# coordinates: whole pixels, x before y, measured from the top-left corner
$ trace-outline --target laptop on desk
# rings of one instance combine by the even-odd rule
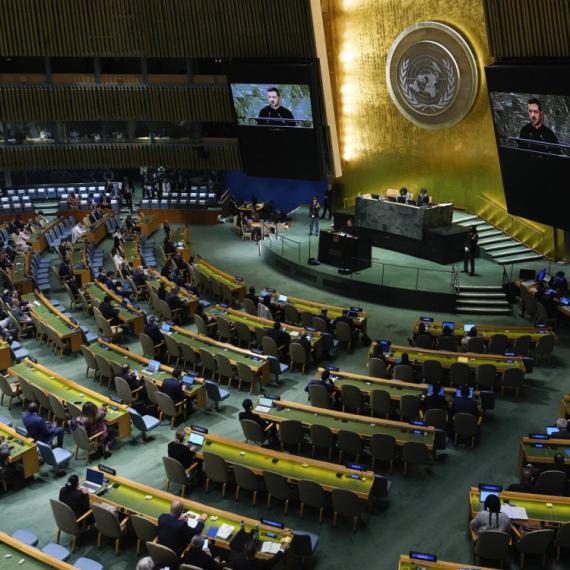
[[[277,300],[278,303],[283,304],[287,302],[288,300],[288,296],[286,295],[280,294]]]
[[[147,368],[143,370],[142,371],[143,374],[147,375],[151,375],[155,373],[159,370],[160,366],[160,362],[159,362],[155,360],[150,360]]]
[[[196,446],[196,448],[195,452],[198,452],[202,447],[204,442],[205,436],[205,435],[200,434],[193,432],[191,432],[189,438],[189,442],[187,442],[191,445]]]
[[[104,474],[101,472],[87,468],[86,480],[79,485],[79,489],[85,489],[91,494],[95,493],[101,489],[103,482]]]
[[[170,329],[171,329],[171,326],[167,324],[162,324],[161,328],[161,332],[162,334],[171,335],[172,333]]]

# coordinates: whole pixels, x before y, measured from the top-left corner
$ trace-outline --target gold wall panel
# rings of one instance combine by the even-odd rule
[[[506,209],[484,70],[493,61],[488,52],[483,6],[481,1],[448,0],[331,0],[328,11],[324,14],[331,68],[334,74],[336,106],[343,163],[343,176],[337,180],[339,188],[337,207],[342,207],[342,198],[351,198],[360,193],[383,193],[386,189],[407,186],[415,195],[424,186],[436,201],[453,201],[458,205],[477,212],[485,205],[496,204],[496,210]],[[463,120],[452,128],[436,131],[419,128],[402,116],[391,100],[386,82],[386,61],[391,46],[398,35],[409,27],[422,21],[437,21],[452,27],[464,37],[477,59],[480,83],[473,107]],[[543,251],[552,254],[552,230],[535,224],[546,235],[542,240]],[[528,240],[535,235],[534,229],[528,229]]]
[[[238,146],[218,146],[198,145],[208,153],[208,158],[199,158],[196,146],[186,145],[174,145],[92,144],[90,145],[63,145],[5,148],[0,148],[0,168],[16,171],[41,170],[79,169],[88,168],[117,169],[139,168],[143,165],[161,165],[167,168],[229,169],[238,170],[242,169]]]
[[[0,4],[0,51],[3,55],[38,56],[66,56],[177,57],[314,57],[315,51],[310,14],[310,0],[290,0],[266,2],[254,0],[3,0]]]
[[[0,121],[98,121],[103,120],[160,121],[233,122],[233,114],[228,89],[224,86],[177,87],[119,86],[2,86],[0,90]]]

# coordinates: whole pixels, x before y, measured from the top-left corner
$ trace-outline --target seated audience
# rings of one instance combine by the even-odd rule
[[[171,506],[170,513],[160,515],[158,522],[158,538],[157,543],[174,551],[179,558],[194,535],[200,533],[204,527],[204,522],[208,517],[207,513],[202,514],[197,525],[193,529],[187,524],[188,516],[182,514],[183,510],[183,503],[179,500],[174,500]]]
[[[28,406],[28,413],[23,415],[22,420],[30,438],[53,447],[63,447],[64,429],[57,426],[57,422],[48,422],[38,415],[38,406],[36,402],[30,402]],[[57,438],[57,446],[52,443],[55,438]]]

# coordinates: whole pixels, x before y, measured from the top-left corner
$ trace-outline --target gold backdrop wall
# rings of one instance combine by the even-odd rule
[[[382,193],[385,189],[405,186],[416,195],[424,185],[436,201],[454,201],[457,205],[481,214],[532,247],[539,247],[546,255],[554,255],[553,230],[539,224],[514,220],[502,212],[506,210],[484,70],[493,60],[489,55],[483,8],[481,0],[331,0],[324,4],[329,61],[333,76],[333,84],[344,172],[337,182],[342,199],[349,199],[360,193]],[[424,129],[409,122],[398,110],[390,97],[386,81],[386,61],[391,46],[399,34],[410,26],[423,21],[438,21],[451,27],[461,34],[470,46],[478,62],[479,84],[477,96],[469,114],[454,127],[437,131]],[[343,207],[340,199],[336,207]]]

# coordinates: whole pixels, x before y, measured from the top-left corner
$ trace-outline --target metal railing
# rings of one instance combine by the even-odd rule
[[[539,230],[515,216],[509,214],[506,210],[490,201],[482,196],[476,195],[480,201],[485,203],[484,205],[478,204],[477,214],[492,224],[511,237],[522,242],[522,239],[517,238],[517,234],[520,235],[520,228],[516,227],[520,225],[534,233],[531,240],[526,240],[525,244],[535,250],[540,252],[542,238],[544,231]],[[492,220],[498,216],[506,217],[506,227],[501,223]],[[484,211],[487,206],[491,207],[491,215],[485,215]],[[533,245],[533,240],[536,240],[535,245]]]
[[[301,263],[301,242],[297,241],[280,234],[276,228],[276,233],[272,236],[271,232],[265,237],[269,237],[269,248],[273,250],[273,241],[272,237],[274,237],[276,242],[281,241],[281,253],[282,257],[287,258],[285,246],[291,248],[287,253],[293,250],[297,250],[298,263]],[[258,241],[258,246],[259,256],[261,256],[261,244],[266,242],[263,240]],[[280,245],[277,242],[277,247]]]

